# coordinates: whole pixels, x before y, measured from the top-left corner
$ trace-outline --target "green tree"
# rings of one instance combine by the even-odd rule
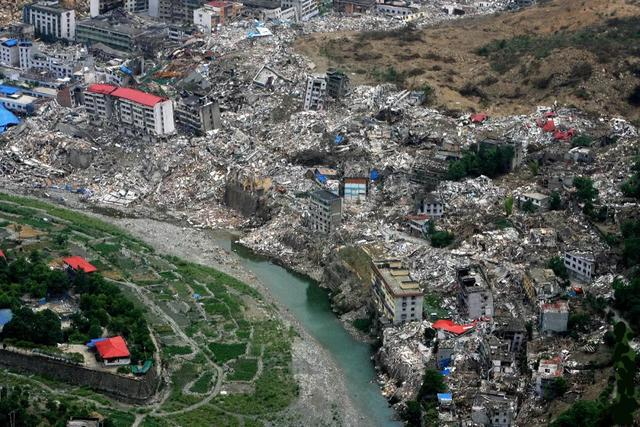
[[[604,409],[598,402],[585,400],[579,400],[568,409],[558,416],[550,425],[552,427],[591,427],[601,425],[604,417]]]
[[[576,195],[580,201],[585,203],[592,202],[596,200],[598,196],[598,190],[593,187],[593,182],[590,178],[586,177],[574,177],[573,184],[577,191]]]
[[[537,208],[533,203],[534,202],[530,199],[528,199],[522,204],[521,209],[523,212],[528,213],[532,213],[536,212]]]
[[[513,211],[514,198],[510,195],[505,199],[504,204],[505,214],[507,217],[511,215]]]
[[[538,175],[539,173],[539,166],[538,162],[532,161],[528,163],[528,167],[531,173],[534,177]]]
[[[584,134],[577,136],[572,139],[571,142],[572,147],[587,147],[591,146],[592,142],[592,138],[588,135]]]
[[[544,391],[544,400],[550,401],[562,396],[568,391],[568,384],[566,380],[561,377],[557,377],[550,383]]]
[[[445,247],[451,244],[455,237],[453,233],[446,231],[437,231],[431,235],[431,244],[433,247],[440,248]]]
[[[442,374],[438,371],[434,369],[427,369],[423,377],[423,382],[417,396],[417,400],[421,402],[428,401],[433,401],[437,400],[437,393],[441,393],[446,391],[446,386],[444,382]]]
[[[560,210],[562,205],[560,195],[557,191],[553,191],[550,196],[549,206],[550,210]]]
[[[406,408],[402,411],[401,416],[403,420],[407,423],[407,426],[414,427],[421,427],[422,409],[420,403],[412,400],[406,402]]]
[[[553,270],[555,275],[560,278],[564,280],[569,280],[569,275],[562,258],[557,256],[550,259],[547,263],[547,268]]]

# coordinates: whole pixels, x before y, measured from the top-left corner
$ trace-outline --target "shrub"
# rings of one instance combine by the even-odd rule
[[[447,231],[435,231],[431,236],[431,245],[438,248],[445,247],[449,245],[453,242],[454,238],[454,234]]]

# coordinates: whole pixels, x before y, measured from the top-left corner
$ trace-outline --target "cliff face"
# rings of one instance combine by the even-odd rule
[[[425,328],[424,323],[413,323],[398,326],[391,326],[382,330],[382,346],[375,355],[376,363],[386,372],[388,379],[385,389],[396,398],[402,401],[413,399],[419,390],[427,364],[432,360],[432,350],[423,344],[423,340]]]
[[[348,312],[357,310],[368,304],[370,299],[370,288],[342,258],[337,253],[330,256],[324,268],[321,284],[331,290],[331,297],[334,310],[341,314]]]

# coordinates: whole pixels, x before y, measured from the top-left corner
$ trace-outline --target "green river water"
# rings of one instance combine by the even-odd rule
[[[267,259],[257,256],[245,247],[228,242],[218,242],[228,250],[232,250],[239,256],[244,267],[257,276],[275,298],[281,302],[300,323],[308,333],[316,339],[332,356],[343,373],[350,397],[362,414],[369,417],[372,426],[400,426],[400,422],[394,421],[394,413],[381,393],[375,381],[375,372],[372,360],[372,346],[356,340],[347,332],[331,309],[328,292],[321,288],[314,281],[291,272],[271,262]]]

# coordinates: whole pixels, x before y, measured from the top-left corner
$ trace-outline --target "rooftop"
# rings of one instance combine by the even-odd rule
[[[130,353],[126,344],[125,340],[120,336],[115,336],[95,343],[95,346],[102,359],[108,359],[125,358],[130,357]]]
[[[339,196],[329,191],[323,189],[315,191],[311,194],[312,198],[318,199],[323,201],[330,202],[334,201],[340,198],[339,197]]]
[[[120,87],[110,94],[121,99],[125,99],[133,102],[147,106],[152,107],[161,102],[165,101],[167,99],[151,94],[147,93],[134,89],[128,88],[124,88]]]
[[[407,271],[400,260],[390,260],[388,261],[374,261],[373,266],[375,273],[382,279],[393,296],[397,297],[422,295],[422,292],[419,287],[417,282],[411,278],[408,269]]]
[[[63,259],[64,263],[76,271],[81,270],[86,273],[91,273],[97,271],[97,268],[91,264],[83,258],[79,256],[68,257]]]
[[[535,192],[527,192],[529,193],[524,193],[523,196],[530,199],[539,200],[545,200],[549,198],[550,197],[546,195],[541,193]]]
[[[553,313],[551,312],[560,313],[568,313],[569,311],[569,307],[567,302],[561,300],[551,303],[542,304],[542,311],[544,312]]]

